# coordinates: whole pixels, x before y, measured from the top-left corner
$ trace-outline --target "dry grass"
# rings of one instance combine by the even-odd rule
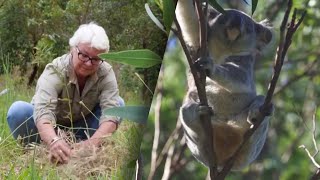
[[[68,164],[55,165],[49,162],[48,157],[48,151],[45,145],[41,144],[34,145],[33,144],[24,149],[24,153],[16,159],[16,165],[12,171],[19,173],[26,164],[29,165],[34,164],[38,171],[42,171],[41,174],[46,174],[45,172],[49,170],[54,172],[59,179],[91,179],[89,178],[98,179],[109,179],[113,178],[120,179],[132,179],[135,171],[135,161],[139,155],[143,128],[139,125],[129,122],[123,122],[119,127],[119,129],[112,135],[104,138],[105,143],[99,148],[94,147],[80,148],[75,148],[71,158]],[[0,169],[3,169],[4,167],[0,164]]]

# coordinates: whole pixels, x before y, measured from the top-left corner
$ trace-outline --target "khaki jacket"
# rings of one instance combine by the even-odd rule
[[[36,91],[31,103],[34,105],[34,112],[33,116],[36,124],[41,119],[45,119],[50,120],[53,125],[58,124],[65,125],[69,125],[73,122],[80,120],[82,120],[99,102],[102,112],[108,108],[119,106],[118,99],[118,88],[116,79],[111,65],[106,62],[102,63],[96,73],[89,77],[82,92],[81,97],[79,91],[79,87],[77,82],[77,78],[73,69],[71,54],[66,54],[53,60],[52,63],[47,64],[43,72],[37,82]],[[117,123],[120,121],[118,117],[103,115],[100,118],[100,124],[104,121],[113,121]]]

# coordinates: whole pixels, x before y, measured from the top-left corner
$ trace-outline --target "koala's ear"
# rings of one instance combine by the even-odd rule
[[[210,21],[217,17],[220,13],[212,7],[210,6],[208,6],[208,10],[207,14],[208,18],[208,21]]]
[[[258,47],[256,47],[260,50],[264,50],[262,49],[266,47],[266,46],[270,44],[273,39],[273,34],[271,29],[272,28],[268,26],[263,24],[257,23],[255,25],[255,29],[257,37],[258,43]]]
[[[255,30],[258,38],[264,42],[266,44],[270,43],[272,39],[272,33],[270,29],[262,25],[257,23],[255,27]]]

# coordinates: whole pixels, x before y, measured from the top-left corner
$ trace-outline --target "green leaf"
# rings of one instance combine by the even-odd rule
[[[252,0],[252,15],[253,15],[256,9],[258,2],[258,0]]]
[[[160,56],[153,52],[147,49],[142,49],[140,50],[131,50],[116,52],[112,52],[100,54],[99,56],[103,59],[120,63],[125,64],[131,65],[135,67],[142,68],[148,68],[158,64],[161,64],[162,60]]]
[[[217,10],[221,13],[224,14],[226,13],[224,9],[218,4],[216,0],[209,0],[209,4],[211,5]]]
[[[151,107],[143,106],[125,106],[123,107],[115,107],[104,110],[103,113],[105,115],[116,116],[133,121],[134,122],[142,124],[146,124],[150,108]]]
[[[175,14],[175,6],[173,2],[173,0],[163,0],[163,18],[164,24],[168,33],[171,29],[171,28]]]
[[[146,2],[145,7],[145,9],[147,13],[150,18],[163,32],[168,33],[166,32],[164,27],[158,19],[153,13],[150,8],[148,4]]]

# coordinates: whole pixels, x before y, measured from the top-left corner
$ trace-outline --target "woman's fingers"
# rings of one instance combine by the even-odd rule
[[[69,145],[62,139],[54,143],[50,148],[50,153],[58,162],[63,163],[68,163],[71,153],[71,149]]]
[[[58,154],[51,153],[50,152],[49,157],[50,162],[55,164],[62,163],[63,162],[61,158]]]

